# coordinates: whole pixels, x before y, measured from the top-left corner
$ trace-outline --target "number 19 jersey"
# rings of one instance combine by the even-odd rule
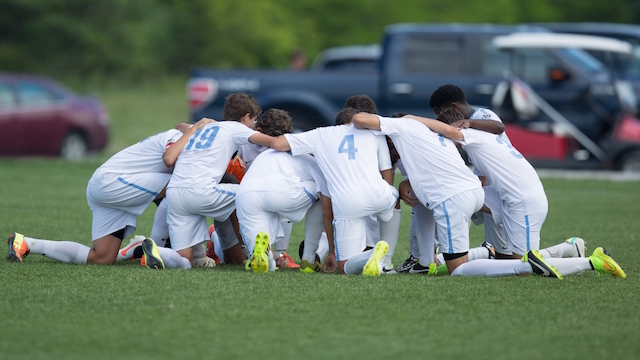
[[[390,185],[382,179],[379,166],[381,161],[378,154],[378,149],[382,147],[387,149],[386,153],[388,158],[388,149],[384,137],[377,136],[369,131],[359,130],[351,125],[342,125],[319,128],[299,134],[286,134],[293,155],[308,154],[314,154],[319,167],[324,174],[332,201],[335,218],[358,218],[378,213],[388,208],[390,202],[396,202]]]

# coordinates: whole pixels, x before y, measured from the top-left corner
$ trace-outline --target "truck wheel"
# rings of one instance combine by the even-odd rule
[[[60,153],[60,157],[71,160],[76,160],[85,158],[88,154],[88,145],[83,135],[77,132],[69,132],[64,138],[61,144]]]
[[[629,172],[640,173],[640,149],[636,149],[629,152],[624,155],[619,162],[619,169],[625,172]]]

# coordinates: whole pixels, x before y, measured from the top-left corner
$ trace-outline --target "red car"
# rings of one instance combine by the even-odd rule
[[[82,158],[93,152],[101,150],[107,145],[109,136],[108,123],[109,118],[104,106],[97,99],[79,96],[53,81],[42,77],[18,74],[0,73],[0,156],[59,156],[70,159]]]

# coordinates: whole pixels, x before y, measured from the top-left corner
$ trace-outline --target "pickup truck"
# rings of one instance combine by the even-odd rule
[[[548,32],[548,30],[530,26],[514,26],[483,24],[398,24],[386,27],[380,47],[380,55],[375,71],[348,71],[349,67],[338,66],[301,72],[270,70],[229,70],[193,69],[187,88],[192,122],[204,117],[221,118],[224,99],[230,93],[243,92],[252,94],[264,109],[279,108],[289,112],[298,131],[333,124],[335,116],[342,108],[347,97],[358,94],[368,94],[376,103],[381,115],[389,115],[399,112],[431,117],[435,115],[428,104],[433,91],[443,84],[454,84],[463,89],[470,104],[477,107],[491,107],[495,90],[504,79],[506,69],[528,84],[544,101],[572,123],[581,132],[595,143],[600,143],[614,129],[614,125],[621,116],[620,102],[613,85],[611,75],[601,62],[580,49],[555,48],[521,48],[502,51],[495,47],[492,41],[493,37],[520,32]],[[624,154],[611,154],[604,160],[583,154],[575,158],[573,149],[563,154],[554,154],[552,159],[541,159],[545,165],[554,164],[565,167],[619,167],[618,161]],[[536,119],[502,119],[532,131],[540,131],[540,123],[551,122],[542,112]],[[537,158],[529,158],[535,166]]]

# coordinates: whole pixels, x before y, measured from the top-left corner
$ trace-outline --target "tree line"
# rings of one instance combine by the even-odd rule
[[[326,47],[353,44],[378,43],[386,25],[401,22],[480,22],[507,24],[548,21],[587,21],[629,23],[640,23],[640,2],[633,0],[493,0],[405,0],[400,2],[361,0],[265,0],[257,1],[235,0],[0,0],[0,71],[34,72],[58,76],[102,76],[149,77],[183,73],[196,66],[223,68],[286,68],[289,53],[299,48],[312,57]]]

